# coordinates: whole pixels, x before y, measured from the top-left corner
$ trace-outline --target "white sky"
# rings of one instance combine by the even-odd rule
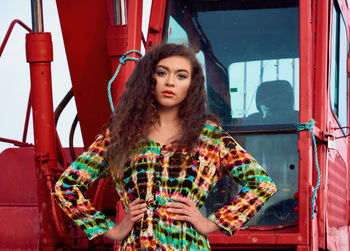
[[[27,31],[17,24],[16,24],[8,41],[0,60],[0,137],[21,141],[22,139],[25,118],[28,100],[30,83],[29,66],[26,62],[25,51],[25,35]],[[43,3],[44,25],[44,31],[51,33],[53,42],[54,60],[51,64],[53,96],[54,110],[72,86],[71,83],[68,68],[55,0],[45,0]],[[24,22],[27,26],[32,27],[31,18],[31,9],[30,0],[18,0],[4,1],[0,1],[0,44],[2,42],[10,24],[14,19],[19,19]],[[68,146],[70,128],[76,114],[75,102],[72,99],[61,115],[57,127],[61,142],[64,146]],[[144,16],[143,31],[145,35],[147,30],[151,0],[144,0]],[[81,135],[80,127],[78,126],[75,133],[74,146],[83,146]],[[31,116],[27,138],[27,142],[33,143],[32,117]],[[0,152],[9,147],[14,146],[11,144],[0,142]]]

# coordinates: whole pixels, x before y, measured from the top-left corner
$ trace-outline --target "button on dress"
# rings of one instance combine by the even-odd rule
[[[195,202],[198,208],[202,207],[206,198],[217,182],[225,175],[229,176],[242,186],[241,191],[231,201],[207,217],[219,226],[220,231],[230,236],[255,214],[262,206],[276,191],[276,186],[263,168],[229,135],[213,122],[208,121],[200,134],[200,142],[191,153],[186,152],[186,148],[174,142],[163,146],[152,140],[146,138],[140,141],[130,154],[123,171],[122,175],[114,179],[115,187],[124,208],[135,199],[139,198],[147,204],[147,210],[142,219],[135,223],[133,228],[127,237],[122,242],[119,250],[211,250],[207,237],[198,233],[191,223],[180,221],[174,221],[171,214],[166,211],[166,203],[176,196],[186,197]],[[83,196],[85,192],[93,182],[108,175],[108,162],[106,158],[106,148],[110,143],[110,133],[108,129],[104,134],[99,135],[94,143],[66,169],[56,184],[52,194],[60,206],[87,235],[90,240],[110,230],[116,224],[96,210],[90,201]]]

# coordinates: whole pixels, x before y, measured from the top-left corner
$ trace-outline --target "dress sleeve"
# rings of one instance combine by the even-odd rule
[[[111,227],[115,225],[111,220],[106,218],[103,213],[95,209],[91,201],[84,197],[84,194],[94,181],[106,175],[107,162],[105,154],[106,152],[106,147],[111,143],[108,129],[105,134],[99,135],[95,142],[66,169],[57,182],[52,192],[52,195],[63,210],[87,235],[90,240],[110,230]]]
[[[220,148],[220,160],[221,168],[225,174],[233,178],[236,182],[242,186],[240,193],[235,196],[232,201],[226,204],[209,216],[209,219],[216,223],[220,227],[220,231],[230,236],[237,230],[241,228],[243,224],[252,218],[263,205],[277,190],[277,188],[274,183],[263,168],[258,164],[256,160],[239,145],[230,135],[224,133],[221,135]]]

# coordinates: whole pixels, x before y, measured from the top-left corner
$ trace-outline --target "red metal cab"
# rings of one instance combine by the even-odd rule
[[[72,133],[79,119],[85,146],[89,145],[107,121],[110,113],[107,92],[107,84],[125,52],[135,49],[149,49],[160,42],[183,43],[193,47],[204,70],[209,110],[220,117],[223,126],[267,171],[276,183],[279,191],[242,229],[230,237],[218,232],[208,236],[213,250],[333,250],[350,250],[350,175],[348,169],[350,163],[349,120],[349,78],[350,74],[349,53],[350,12],[347,0],[314,1],[310,0],[214,0],[152,0],[148,34],[142,34],[142,9],[151,2],[136,0],[77,1],[59,0],[57,4],[72,82],[72,90],[53,114],[50,65],[52,59],[50,34],[34,28],[27,36],[27,58],[31,71],[31,101],[28,106],[32,108],[35,139],[33,147],[24,142],[0,138],[0,140],[16,144],[21,147],[8,149],[0,154],[1,167],[5,170],[0,178],[0,209],[3,226],[9,229],[8,234],[0,235],[0,248],[45,249],[71,248],[114,249],[118,245],[102,237],[90,242],[64,215],[50,198],[49,191],[59,175],[82,149],[62,149],[55,127],[60,111],[74,94],[78,113]],[[87,193],[98,208],[117,221],[122,217],[122,211],[110,180],[103,179]],[[234,196],[240,187],[229,179],[223,179],[213,190],[201,211],[204,215],[208,215]],[[134,62],[127,62],[114,82],[112,89],[114,103],[118,102],[126,80],[132,71]],[[29,217],[25,223],[34,227],[30,234],[17,226]],[[314,141],[310,130],[297,130],[302,123],[311,122]],[[16,178],[21,180],[22,188],[10,181]],[[0,51],[0,55],[6,43],[5,39]]]

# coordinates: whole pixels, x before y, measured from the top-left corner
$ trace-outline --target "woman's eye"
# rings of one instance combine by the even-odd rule
[[[165,71],[158,71],[156,72],[157,76],[162,77],[163,77],[167,74],[166,73]]]
[[[183,74],[181,73],[177,75],[177,78],[181,80],[186,79],[188,77],[187,74]]]

